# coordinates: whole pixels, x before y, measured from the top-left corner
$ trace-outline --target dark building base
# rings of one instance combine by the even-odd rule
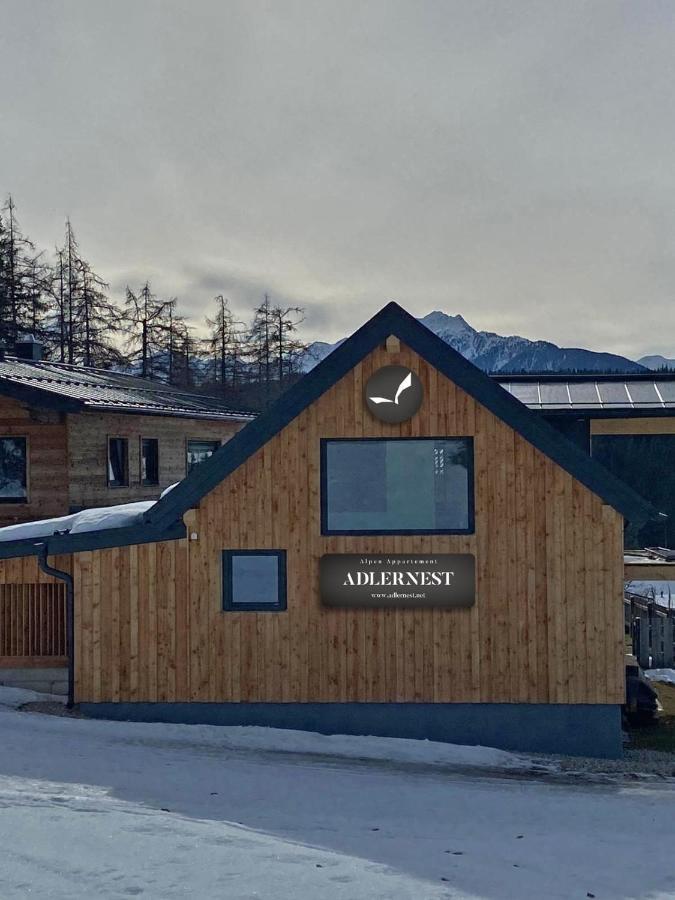
[[[130,721],[223,725],[252,725],[311,731],[326,734],[351,734],[426,739],[441,742],[490,746],[512,751],[557,753],[612,758],[622,756],[621,714],[619,705],[591,704],[549,704],[371,703],[154,703],[150,702],[92,703],[79,703],[82,713],[91,717]]]

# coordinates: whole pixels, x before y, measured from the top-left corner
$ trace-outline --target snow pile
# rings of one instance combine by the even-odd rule
[[[170,738],[172,743],[229,750],[260,751],[329,756],[347,759],[388,761],[396,763],[413,763],[431,765],[517,769],[548,768],[532,761],[529,757],[489,747],[452,744],[423,740],[369,736],[339,735],[327,735],[311,732],[255,726],[227,726],[124,722],[96,720],[91,722],[94,729],[98,724],[114,733],[148,741]],[[63,703],[63,698],[15,688],[0,686],[0,706],[16,708],[27,702],[59,700]]]
[[[73,534],[125,527],[138,523],[142,517],[157,501],[152,500],[134,502],[115,506],[87,509],[70,515],[7,526],[0,529],[0,542],[46,538],[58,534],[68,533]]]
[[[39,693],[30,690],[5,686],[0,686],[0,707],[4,707],[12,709],[17,709],[24,704],[29,702],[50,701],[64,703],[64,698],[61,696]]]
[[[662,669],[655,669],[644,670],[645,677],[652,681],[666,683],[675,685],[675,669],[670,668]]]
[[[373,760],[431,765],[517,769],[533,768],[533,761],[528,757],[489,747],[452,744],[423,740],[369,736],[339,735],[327,735],[311,732],[254,726],[146,725],[135,723],[147,733],[152,729],[157,729],[157,733],[165,736],[167,727],[172,729],[172,739],[194,743],[212,743],[225,749],[263,751],[340,757],[344,759]],[[538,763],[535,768],[543,768]]]

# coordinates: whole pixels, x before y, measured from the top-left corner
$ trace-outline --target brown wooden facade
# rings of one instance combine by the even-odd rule
[[[393,353],[382,345],[358,364],[185,514],[188,538],[78,553],[56,563],[74,572],[76,604],[75,700],[94,702],[351,702],[579,704],[620,704],[624,697],[623,646],[623,516],[405,345]],[[475,534],[466,535],[398,536],[323,536],[320,527],[320,439],[334,437],[474,436]],[[423,552],[473,552],[477,567],[476,603],[470,609],[327,609],[321,605],[318,587],[318,559],[329,552]],[[280,612],[222,612],[221,555],[222,549],[286,549],[288,609]],[[363,404],[363,383],[377,367],[394,363],[412,367],[424,384],[425,400],[419,413],[402,425],[386,425],[373,418]],[[0,579],[43,580],[32,557],[2,562]]]
[[[0,436],[23,437],[27,438],[27,501],[18,503],[0,502],[0,526],[64,515],[75,509],[119,504],[139,500],[156,498],[163,489],[186,476],[187,442],[191,440],[211,440],[225,442],[244,425],[246,421],[195,419],[162,415],[146,415],[103,412],[64,413],[32,406],[3,395],[0,399]],[[109,437],[121,437],[128,439],[128,486],[109,487],[107,467]],[[159,485],[141,484],[140,450],[142,438],[153,438],[159,441]]]

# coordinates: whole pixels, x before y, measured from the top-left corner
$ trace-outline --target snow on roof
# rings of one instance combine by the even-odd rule
[[[140,523],[143,514],[155,504],[155,499],[99,508],[86,509],[70,515],[12,525],[0,528],[0,542],[43,539],[57,534],[94,532],[102,530],[118,528]]]

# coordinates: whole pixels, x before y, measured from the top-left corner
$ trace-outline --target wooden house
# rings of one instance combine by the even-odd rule
[[[157,497],[164,488],[184,478],[191,467],[206,458],[253,417],[248,413],[235,411],[219,400],[138,377],[41,360],[40,345],[31,339],[16,344],[16,356],[3,355],[0,359],[0,526],[65,514],[89,507],[104,506]]]
[[[86,534],[58,534],[0,544],[0,581],[6,591],[73,590],[73,698],[87,715],[136,720],[268,725],[332,732],[416,737],[517,749],[617,756],[621,748],[620,706],[624,699],[623,642],[623,522],[648,518],[654,511],[626,486],[394,303],[384,308],[290,390],[132,524]]]

